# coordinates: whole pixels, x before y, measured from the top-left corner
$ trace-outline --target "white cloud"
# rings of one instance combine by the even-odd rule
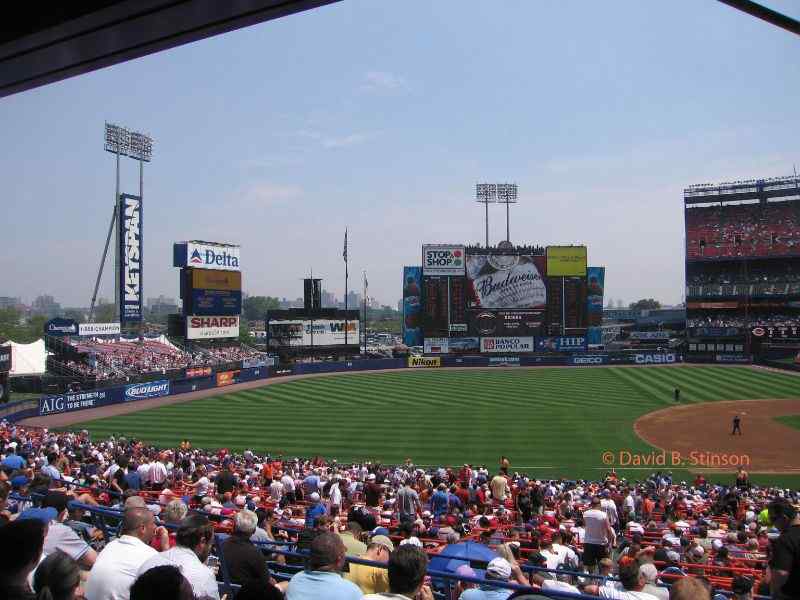
[[[408,85],[406,80],[400,76],[389,72],[381,71],[370,71],[365,74],[360,90],[368,92],[395,91],[401,91],[407,89]]]
[[[283,203],[297,198],[302,196],[303,191],[299,186],[293,185],[276,184],[269,182],[257,182],[242,188],[236,196],[243,202],[249,205],[265,206]]]
[[[360,144],[368,141],[377,136],[377,132],[355,132],[339,136],[324,134],[315,130],[300,130],[295,133],[298,137],[312,140],[324,148],[333,149],[348,147]]]

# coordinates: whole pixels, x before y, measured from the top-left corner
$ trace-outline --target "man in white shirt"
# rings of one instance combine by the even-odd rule
[[[591,507],[583,513],[585,529],[584,540],[583,562],[590,572],[594,572],[600,560],[608,556],[608,544],[614,545],[616,537],[614,531],[609,522],[607,514],[601,507],[600,497],[594,496],[591,501]]]
[[[294,502],[295,498],[295,484],[293,478],[289,472],[285,472],[280,480],[283,485],[284,493],[287,498],[289,502]]]
[[[149,458],[142,456],[141,463],[137,468],[137,472],[139,476],[142,489],[150,489],[150,474],[151,464]]]
[[[213,546],[214,534],[213,526],[206,516],[198,514],[194,514],[183,518],[176,534],[176,546],[170,549],[157,554],[146,560],[139,568],[137,577],[153,567],[165,565],[174,565],[179,567],[185,578],[190,582],[195,598],[206,597],[219,600],[218,585],[213,571],[204,564],[208,557]]]
[[[150,466],[149,479],[150,484],[153,490],[160,490],[162,489],[167,477],[167,470],[160,456],[159,459],[152,462]]]
[[[617,525],[619,521],[619,517],[616,504],[613,500],[607,497],[608,492],[604,492],[604,496],[601,501],[601,507],[607,514],[609,523],[611,527],[616,529]]]
[[[595,585],[589,585],[584,588],[583,593],[613,600],[659,600],[657,597],[649,593],[642,591],[645,585],[645,578],[641,573],[638,563],[634,561],[619,567],[619,573],[620,582],[616,582],[610,581],[601,586]]]
[[[100,553],[89,575],[85,588],[85,600],[129,600],[130,588],[136,578],[140,566],[148,559],[158,552],[148,545],[157,531],[163,527],[156,528],[152,511],[145,508],[133,508],[125,511],[123,518],[120,537],[109,543]]]

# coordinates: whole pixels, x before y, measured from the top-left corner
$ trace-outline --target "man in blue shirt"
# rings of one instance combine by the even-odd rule
[[[305,493],[309,495],[319,492],[320,479],[318,471],[314,471],[314,472],[306,477],[303,481],[303,485]]]
[[[439,484],[436,491],[431,498],[431,510],[435,519],[439,519],[443,515],[447,513],[448,509],[448,496],[445,484]]]
[[[346,561],[346,549],[340,537],[332,532],[325,531],[318,534],[310,544],[310,553],[305,570],[297,573],[292,577],[287,587],[285,596],[287,600],[360,600],[363,594],[357,585],[341,577],[341,571]]]
[[[326,514],[326,509],[322,502],[318,493],[312,493],[309,499],[314,504],[307,509],[305,515],[305,528],[312,528],[316,526],[318,518]]]
[[[24,459],[16,454],[16,441],[9,444],[7,450],[8,454],[2,462],[2,465],[13,470],[20,470],[24,468],[25,464]]]

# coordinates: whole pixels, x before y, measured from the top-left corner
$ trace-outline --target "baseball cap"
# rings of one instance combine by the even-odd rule
[[[45,524],[47,524],[56,519],[58,514],[55,508],[50,507],[45,508],[31,508],[24,511],[18,518],[18,520],[38,520]]]
[[[374,473],[370,473],[367,477],[367,480],[372,481],[373,481],[377,478],[376,477]]]
[[[496,557],[489,562],[487,566],[486,573],[496,578],[507,579],[511,576],[512,569],[510,563],[504,558],[500,557]]]
[[[677,552],[673,551],[670,551],[666,553],[667,560],[671,562],[680,562],[680,556]]]
[[[385,527],[376,527],[376,528],[372,530],[372,535],[375,536],[388,536],[389,534],[389,530]]]
[[[422,542],[417,538],[416,537],[412,537],[412,538],[405,539],[400,542],[400,546],[408,544],[422,548],[423,546]]]
[[[10,481],[11,487],[17,489],[25,486],[29,484],[30,480],[26,476],[22,475],[14,476]]]
[[[384,535],[376,535],[371,538],[370,542],[373,544],[378,544],[383,546],[390,552],[394,552],[394,545],[390,538]]]
[[[311,501],[315,501],[315,502],[320,500],[320,496],[318,493],[314,492],[309,497]]]

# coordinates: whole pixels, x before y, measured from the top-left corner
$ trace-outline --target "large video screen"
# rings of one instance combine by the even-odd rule
[[[359,322],[354,320],[347,321],[335,319],[303,320],[269,320],[267,326],[268,346],[273,347],[297,347],[326,346],[356,346],[360,344],[359,331]]]
[[[496,309],[520,309],[543,308],[546,304],[547,296],[544,278],[545,264],[543,256],[521,255],[507,255],[467,255],[466,266],[468,282],[468,307],[473,308]]]

